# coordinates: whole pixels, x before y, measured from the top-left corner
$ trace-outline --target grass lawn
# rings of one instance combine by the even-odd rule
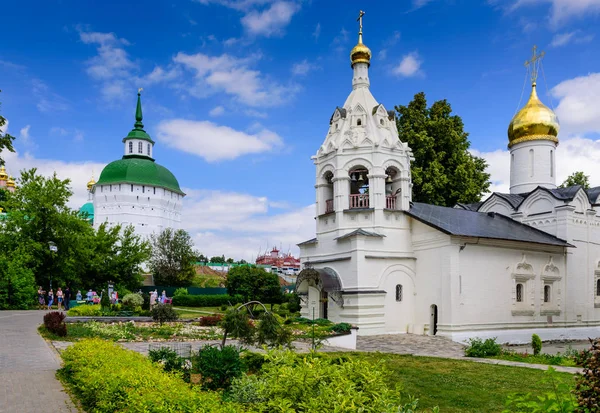
[[[346,356],[359,357],[374,362],[383,360],[390,373],[387,378],[391,387],[401,382],[404,394],[416,396],[420,401],[419,407],[431,408],[437,405],[442,413],[457,412],[501,412],[505,406],[508,394],[521,392],[539,394],[551,391],[550,385],[540,383],[544,372],[536,369],[491,365],[467,361],[376,353],[338,353],[333,356]],[[560,376],[563,380],[574,381],[574,376],[563,372]]]
[[[218,314],[222,314],[226,313],[219,308],[221,307],[184,307],[176,306],[175,309],[181,318],[198,318],[207,315]]]

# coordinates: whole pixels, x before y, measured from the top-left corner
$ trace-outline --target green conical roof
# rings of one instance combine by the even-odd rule
[[[144,129],[144,126],[142,122],[143,118],[142,111],[141,99],[141,95],[138,91],[137,105],[136,108],[136,112],[135,116],[136,120],[134,127],[124,139],[123,137],[123,142],[129,139],[136,139],[145,140],[153,144],[154,142]]]

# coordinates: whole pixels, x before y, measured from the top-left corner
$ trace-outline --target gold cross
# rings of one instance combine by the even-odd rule
[[[538,46],[534,45],[532,51],[532,58],[524,63],[526,67],[531,66],[531,76],[532,84],[536,84],[538,73],[539,66],[541,59],[545,56],[545,52],[543,51],[537,54],[537,47]]]
[[[144,89],[140,87],[138,90],[138,94],[142,92],[143,90]]]
[[[357,21],[359,21],[359,34],[362,34],[362,18],[365,14],[365,12],[361,10],[359,13],[359,18],[358,16]]]

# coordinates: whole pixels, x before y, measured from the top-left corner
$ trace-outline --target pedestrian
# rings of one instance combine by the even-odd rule
[[[163,290],[161,295],[161,299],[160,300],[161,304],[165,304],[167,298],[166,296],[166,292],[167,291]]]
[[[38,293],[38,305],[40,310],[42,310],[44,309],[46,304],[45,301],[45,292],[40,285],[38,288],[37,295]]]
[[[54,301],[54,294],[52,289],[50,289],[48,293],[48,302],[47,309],[50,311]]]
[[[76,301],[82,301],[82,294],[80,290],[78,290],[76,296]]]
[[[65,310],[67,310],[68,311],[70,307],[70,301],[72,297],[71,296],[71,291],[69,287],[67,286],[64,292],[64,302]]]
[[[62,305],[64,297],[63,291],[62,291],[61,287],[59,287],[56,294],[57,302],[57,307],[60,312],[62,309]]]
[[[156,303],[156,297],[157,299],[156,291],[152,292],[150,292],[150,309],[151,311]]]
[[[92,289],[88,289],[90,290],[86,293],[87,303],[89,304],[93,304],[93,294]]]

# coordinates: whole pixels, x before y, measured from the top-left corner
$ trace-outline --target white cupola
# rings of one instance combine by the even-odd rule
[[[136,112],[135,116],[136,120],[134,127],[124,139],[123,137],[124,149],[124,155],[127,157],[138,157],[148,159],[153,159],[153,148],[154,142],[144,129],[141,101],[141,89],[139,89],[138,94]]]

